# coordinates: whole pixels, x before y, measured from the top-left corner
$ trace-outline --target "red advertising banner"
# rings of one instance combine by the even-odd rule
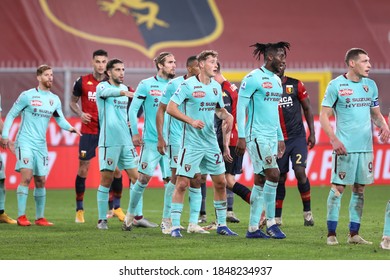
[[[47,188],[73,188],[78,168],[78,145],[79,137],[66,131],[62,131],[57,125],[55,121],[51,121],[47,132],[47,136],[49,155],[49,173],[47,177]],[[330,182],[332,149],[325,133],[321,130],[318,116],[315,121],[317,144],[309,153],[307,163],[307,174],[312,186],[329,185]],[[381,185],[386,184],[390,184],[390,144],[385,144],[379,143],[378,136],[378,131],[374,129],[374,172],[375,184]],[[7,189],[14,189],[18,186],[20,179],[19,173],[14,171],[16,159],[14,155],[8,151],[3,150],[1,153],[5,166],[6,176],[6,185]],[[244,157],[243,166],[243,174],[235,176],[238,181],[247,186],[253,186],[253,168],[247,152]],[[98,160],[97,157],[92,159],[86,184],[88,188],[97,188],[100,180]],[[163,187],[160,170],[158,166],[150,182],[149,187]],[[19,126],[19,120],[16,120],[10,131],[10,138],[14,140]],[[293,172],[289,172],[288,176],[287,185],[292,186],[296,185],[295,177]],[[68,120],[76,127],[80,127],[80,120],[77,118],[72,118]],[[124,174],[123,179],[124,187],[129,185],[127,175]],[[139,125],[140,130],[143,125],[142,120]],[[209,179],[208,184],[212,184]]]

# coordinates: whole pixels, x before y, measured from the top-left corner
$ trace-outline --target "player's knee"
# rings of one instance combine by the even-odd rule
[[[139,182],[144,185],[147,185],[151,177],[148,175],[141,173],[140,172],[138,179]]]

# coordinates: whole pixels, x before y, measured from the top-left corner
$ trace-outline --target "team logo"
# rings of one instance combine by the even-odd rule
[[[30,106],[42,106],[42,102],[39,100],[31,100],[30,104],[32,105]]]
[[[266,162],[269,166],[272,162],[272,157],[271,156],[267,156],[265,159]]]
[[[110,167],[113,163],[113,159],[108,158],[107,161],[107,163]]]
[[[178,157],[179,156],[174,156],[173,159],[175,163],[177,163]]]
[[[49,101],[50,106],[53,106],[54,102],[53,98],[52,100],[51,98]]]
[[[186,172],[189,172],[191,168],[191,165],[187,164],[186,163],[184,167]]]
[[[353,90],[351,89],[340,89],[338,92],[340,96],[349,96],[353,94]]]
[[[102,29],[96,29],[87,24],[82,25],[72,18],[85,18],[85,9],[77,9],[78,1],[39,0],[40,5],[47,18],[60,29],[75,36],[101,44],[108,44],[135,49],[150,58],[154,57],[158,50],[163,48],[168,49],[174,47],[194,47],[209,44],[219,38],[223,31],[223,20],[214,0],[197,0],[195,5],[193,1],[172,0],[168,1],[160,0],[102,0],[89,2],[88,13],[97,22],[103,22],[110,31],[110,35]],[[60,13],[66,10],[72,10],[72,17],[66,17]],[[182,18],[177,16],[178,10],[185,18],[187,24],[182,24]],[[191,26],[191,32],[188,32],[188,26]],[[119,24],[121,28],[115,28]]]
[[[294,92],[293,85],[286,85],[286,93],[288,94],[292,94]]]
[[[193,97],[198,98],[202,98],[206,96],[206,93],[202,91],[194,91],[192,94]]]
[[[218,90],[215,88],[213,88],[213,91],[215,95],[218,95]]]
[[[86,151],[85,150],[81,150],[80,152],[80,156],[81,158],[85,158],[86,156]]]
[[[23,162],[24,164],[28,164],[29,162],[29,158],[23,158]]]
[[[343,180],[346,176],[346,172],[339,172],[338,174],[340,179]]]
[[[148,163],[144,162],[141,163],[141,168],[144,169],[146,169],[148,165]]]
[[[368,92],[369,91],[369,87],[367,85],[363,85],[363,90],[364,88],[365,92]]]
[[[273,86],[271,82],[263,82],[262,87],[265,88],[269,89],[273,88]]]
[[[93,85],[93,82],[92,81],[88,81],[87,84],[88,85]]]

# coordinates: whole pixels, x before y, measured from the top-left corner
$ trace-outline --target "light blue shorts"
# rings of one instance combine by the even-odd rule
[[[137,168],[138,164],[138,155],[136,150],[133,145],[126,145],[124,146],[117,146],[103,147],[99,147],[99,162],[100,172],[105,170],[110,171],[114,171],[117,166],[121,170],[132,169]]]
[[[331,183],[343,185],[352,185],[356,183],[364,185],[368,184],[372,184],[374,180],[373,163],[373,152],[359,152],[357,153],[350,153],[345,156],[339,156],[334,153],[332,156],[332,168]]]
[[[155,170],[158,164],[160,165],[162,177],[163,179],[171,177],[171,171],[169,165],[169,160],[168,155],[162,155],[158,152],[157,147],[157,143],[144,143],[144,144],[141,150],[141,154],[138,169],[139,172],[150,176],[153,176]]]
[[[255,174],[264,174],[263,170],[273,168],[278,168],[277,161],[277,154],[278,142],[276,138],[256,138],[248,142],[247,143],[247,149],[250,156],[253,166]]]
[[[179,156],[180,146],[178,145],[168,145],[167,150],[168,148],[168,154],[169,158],[170,168],[177,168],[178,154]]]
[[[16,147],[15,151],[17,159],[16,164],[15,171],[20,172],[20,169],[24,168],[33,170],[33,176],[46,176],[48,173],[48,152],[47,147],[28,147],[24,146],[22,147]]]

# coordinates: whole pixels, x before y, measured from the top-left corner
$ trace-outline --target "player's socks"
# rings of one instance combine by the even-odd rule
[[[164,201],[163,214],[162,218],[165,219],[170,218],[171,216],[172,198],[175,187],[175,186],[170,180],[168,183],[164,184],[165,191],[164,192]]]
[[[136,209],[138,205],[141,200],[145,189],[147,185],[148,184],[142,184],[137,180],[135,184],[132,186],[131,191],[130,197],[129,206],[128,212],[132,214],[136,212]]]
[[[251,190],[245,186],[237,182],[233,185],[233,187],[232,191],[239,196],[245,201],[249,204],[250,202]]]
[[[83,201],[85,190],[85,184],[86,178],[81,177],[78,175],[77,174],[75,182],[76,200],[76,211],[79,210],[83,210]]]
[[[180,228],[180,220],[183,208],[183,203],[172,203],[171,220],[172,218],[172,229],[176,229]]]
[[[190,212],[189,223],[192,224],[197,224],[198,222],[198,217],[201,206],[202,200],[201,188],[195,188],[189,187],[189,198]]]
[[[109,188],[99,185],[97,193],[97,197],[98,213],[98,219],[101,220],[106,220],[107,207],[109,198]]]
[[[227,209],[226,204],[227,206],[227,201],[225,200],[221,201],[214,201],[214,206],[216,214],[217,220],[217,225],[220,226],[226,226],[226,214]]]
[[[310,183],[308,177],[306,181],[304,184],[302,184],[298,183],[298,190],[299,190],[303,206],[303,211],[311,211],[311,200]]]
[[[36,210],[36,219],[43,218],[44,218],[44,213],[46,201],[46,188],[34,188],[33,197],[34,195]]]
[[[202,201],[201,202],[200,215],[206,215],[206,206],[207,190],[206,183],[202,183],[201,186]]]
[[[233,211],[234,198],[234,194],[231,190],[227,189],[226,189],[227,205],[227,211]]]
[[[250,198],[250,215],[249,226],[255,230],[257,230],[259,224],[261,212],[263,211],[263,204],[264,200],[263,195],[263,188],[259,186],[255,185],[254,185],[252,189],[251,195]]]
[[[340,210],[342,193],[336,195],[336,192],[332,189],[330,189],[330,190],[327,201],[327,218],[328,236],[331,235],[335,235],[336,233],[337,224],[339,219],[339,212]]]
[[[384,227],[383,236],[387,236],[390,237],[390,201],[388,201],[385,212],[385,216]]]
[[[25,215],[26,211],[26,207],[28,195],[29,189],[27,186],[23,186],[19,185],[17,188],[17,195],[18,213],[18,217]]]
[[[280,181],[277,186],[276,195],[275,213],[275,217],[280,217],[282,216],[282,212],[283,202],[285,198],[286,192],[285,182],[284,181]]]
[[[113,208],[115,209],[120,208],[120,202],[123,188],[122,177],[116,178],[114,177],[113,181],[111,185],[111,189],[113,193],[113,204],[111,209]]]
[[[283,202],[285,201],[281,200],[278,200],[277,198],[275,206],[275,217],[281,217],[282,215]]]
[[[277,182],[273,182],[266,180],[264,186],[263,190],[264,196],[264,206],[266,214],[267,222],[267,227],[268,227],[272,226],[275,222],[274,221],[275,216],[276,190],[278,184]],[[268,224],[268,221],[271,221],[272,224]]]
[[[362,193],[358,193],[352,192],[349,207],[349,213],[350,223],[349,228],[350,226],[350,232],[351,236],[357,235],[359,231],[362,214],[364,202],[364,194]]]
[[[114,207],[114,194],[111,186],[109,192],[109,197],[108,206],[109,210],[113,209]]]
[[[6,180],[2,179],[0,181],[0,211],[4,210],[5,208],[5,195],[6,197],[5,188],[4,181]]]

